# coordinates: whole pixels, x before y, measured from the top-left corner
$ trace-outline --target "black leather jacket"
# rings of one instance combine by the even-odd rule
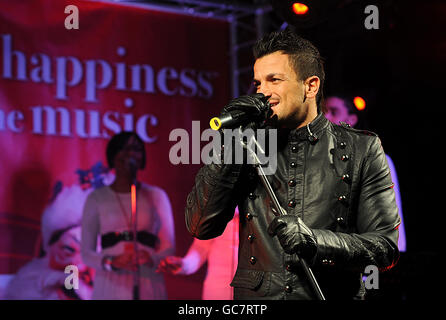
[[[280,132],[276,174],[268,178],[282,207],[290,214],[299,215],[315,234],[318,246],[317,253],[309,263],[327,300],[363,297],[364,289],[361,274],[367,265],[375,265],[381,271],[391,268],[398,260],[399,254],[397,246],[399,219],[389,168],[379,138],[372,133],[330,123],[323,115],[319,115],[308,127]],[[266,231],[274,216],[272,204],[252,166],[242,165],[221,165],[211,164],[201,168],[196,177],[195,184],[187,199],[186,222],[189,233],[200,239],[209,239],[219,236],[233,216],[235,207],[239,205],[240,219],[239,254],[238,268],[232,283],[235,299],[316,299],[299,265],[297,256],[285,253],[276,237],[271,237]],[[317,141],[310,142],[310,132],[318,137]]]

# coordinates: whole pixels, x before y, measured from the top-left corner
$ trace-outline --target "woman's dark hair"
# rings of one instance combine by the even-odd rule
[[[277,31],[267,34],[257,41],[253,48],[254,59],[258,59],[269,54],[279,51],[289,55],[291,64],[302,81],[312,76],[317,76],[320,80],[320,87],[316,97],[316,101],[319,111],[323,96],[323,87],[325,79],[324,65],[323,60],[317,48],[309,41],[301,37],[288,28],[281,31]]]
[[[144,169],[146,164],[146,155],[144,145],[144,143],[140,137],[134,132],[126,131],[122,131],[111,138],[107,145],[106,151],[106,155],[107,161],[109,168],[114,168],[114,159],[117,153],[123,150],[128,141],[133,137],[141,144],[142,159],[142,163],[140,169]]]

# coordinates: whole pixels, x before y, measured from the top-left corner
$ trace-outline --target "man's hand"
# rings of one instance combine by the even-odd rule
[[[296,253],[306,258],[313,258],[317,250],[317,244],[316,239],[311,229],[305,225],[305,224],[298,216],[292,215],[284,215],[274,218],[268,228],[268,233],[272,236],[278,235],[277,236],[281,245],[286,253],[291,254]]]
[[[256,94],[241,96],[230,101],[222,110],[222,114],[227,113],[233,111],[244,111],[250,116],[250,120],[247,123],[249,124],[245,127],[251,128],[255,125],[262,125],[268,118],[272,113],[272,111],[268,102],[269,97],[265,96],[261,93],[256,93]]]

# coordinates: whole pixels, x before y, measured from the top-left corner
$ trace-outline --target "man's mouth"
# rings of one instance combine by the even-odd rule
[[[277,101],[272,101],[274,102],[269,102],[271,107],[273,108],[274,107],[278,105],[280,103]]]
[[[280,102],[278,101],[272,101],[268,102],[270,103],[272,114],[276,114],[277,110],[277,107]]]

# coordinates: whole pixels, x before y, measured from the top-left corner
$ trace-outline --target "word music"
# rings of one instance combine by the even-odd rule
[[[29,108],[31,113],[32,121],[31,133],[38,135],[69,137],[92,138],[110,138],[113,134],[122,131],[136,131],[143,141],[147,143],[154,143],[158,137],[150,135],[150,127],[155,127],[158,123],[158,119],[155,115],[149,114],[144,114],[138,117],[131,113],[122,113],[114,111],[106,111],[102,114],[97,110],[89,110],[87,111],[79,109],[70,110],[64,107],[38,106],[33,106]],[[19,110],[13,110],[6,113],[0,109],[0,131],[7,130],[18,133],[23,132],[25,125],[25,116],[23,112]]]

